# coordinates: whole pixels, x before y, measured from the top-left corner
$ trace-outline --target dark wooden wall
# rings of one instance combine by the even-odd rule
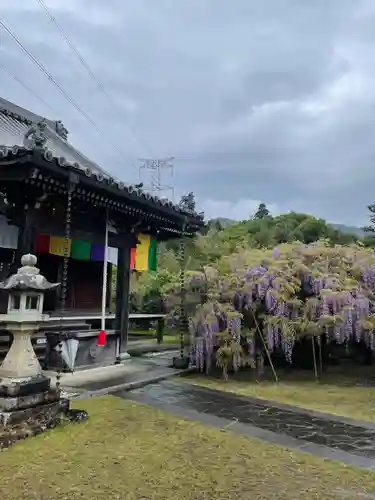
[[[103,263],[99,262],[85,262],[70,260],[69,265],[69,279],[68,286],[70,290],[69,305],[70,309],[80,310],[101,311],[102,293]]]
[[[66,303],[66,309],[79,310],[97,312],[101,311],[103,270],[103,262],[89,262],[69,259],[68,272],[68,293]],[[38,265],[41,271],[49,281],[61,283],[62,277],[62,266],[63,258],[51,255],[37,255],[38,259]],[[45,305],[44,310],[49,312],[59,308],[59,292],[48,292],[45,296]],[[108,264],[108,286],[111,280],[111,264]],[[107,287],[107,307],[110,302],[110,295]]]

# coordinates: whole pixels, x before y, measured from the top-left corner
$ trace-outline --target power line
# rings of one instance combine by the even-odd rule
[[[26,90],[43,103],[52,113],[56,113],[56,110],[55,110],[40,96],[32,89],[26,84],[16,75],[7,68],[4,64],[0,62],[0,68],[17,82]]]
[[[52,75],[42,63],[27,49],[19,39],[15,33],[6,24],[4,19],[0,15],[0,24],[6,32],[16,43],[34,64],[40,69],[62,94],[77,111],[88,120],[90,124],[102,135],[104,135],[102,131],[91,118],[78,104],[58,83]],[[122,156],[126,156],[124,152],[119,149],[110,139],[107,139],[107,142],[113,146]]]
[[[39,5],[44,11],[51,21],[55,26],[68,45],[74,53],[91,78],[93,80],[94,80],[100,92],[104,94],[117,113],[119,113],[119,108],[118,106],[109,94],[104,86],[97,77],[92,69],[75,45],[68,36],[65,31],[50,10],[43,0],[36,0]],[[135,132],[128,124],[125,124],[138,144],[142,146],[142,145]],[[120,112],[120,119],[123,124],[123,116]],[[150,148],[146,147],[146,151]]]
[[[11,71],[2,63],[0,63],[0,69],[2,70],[15,80],[18,83],[26,90],[39,100],[47,107],[48,107],[53,114],[57,115],[58,113],[56,109],[55,109],[42,98],[42,97],[26,84],[16,75]],[[132,167],[136,169],[137,167],[133,164],[132,163]],[[120,164],[118,160],[117,159],[117,163]]]
[[[57,115],[58,113],[56,109],[55,109],[49,104],[38,94],[31,88],[26,84],[16,75],[11,71],[2,63],[0,63],[0,69],[2,70],[15,80],[18,83],[26,90],[39,100],[47,107],[48,107],[53,114]],[[136,169],[137,167],[133,164],[132,163],[132,167]],[[117,159],[117,163],[122,166],[122,162],[121,165]]]

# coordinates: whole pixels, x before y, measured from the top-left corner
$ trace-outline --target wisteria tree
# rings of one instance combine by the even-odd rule
[[[375,350],[375,257],[371,251],[358,245],[332,247],[324,240],[314,244],[306,245],[298,243],[281,245],[273,250],[259,250],[242,248],[235,253],[221,258],[215,265],[193,274],[187,282],[187,292],[190,296],[190,331],[192,343],[192,355],[198,370],[208,372],[215,364],[222,368],[225,378],[230,367],[235,370],[244,365],[261,366],[266,355],[272,363],[270,353],[281,348],[287,361],[291,362],[294,344],[302,337],[311,338],[314,350],[315,341],[319,345],[322,335],[329,341],[344,343],[351,341],[363,341],[369,349]],[[314,364],[316,373],[316,360],[314,351]]]

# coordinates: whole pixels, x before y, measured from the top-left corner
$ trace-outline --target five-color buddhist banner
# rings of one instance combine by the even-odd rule
[[[38,254],[50,254],[62,257],[66,255],[73,259],[84,261],[91,261],[104,262],[104,245],[96,244],[87,241],[72,239],[74,240],[43,234],[37,234],[34,243],[34,251]],[[139,271],[145,271],[149,270],[153,271],[157,271],[157,243],[155,239],[149,235],[140,234],[138,237],[138,243],[136,248],[131,249],[131,260],[130,265],[131,269]],[[107,262],[117,265],[118,255],[118,248],[108,247],[107,258]]]
[[[60,256],[64,257],[65,255],[70,256],[71,252],[71,244],[72,244],[71,240],[67,240],[63,237],[58,237],[52,236],[50,237],[49,246],[49,253],[53,255]]]
[[[139,243],[137,245],[135,250],[134,261],[134,268],[138,271],[144,271],[148,270],[157,271],[157,247],[156,240],[149,235],[139,234],[138,239]]]
[[[49,254],[64,257],[67,251],[68,257],[78,260],[104,262],[104,245],[93,243],[86,241],[66,238],[44,234],[37,234],[34,243],[34,252],[38,254]],[[138,243],[135,248],[131,248],[131,260],[130,265],[131,269],[139,271],[157,271],[157,243],[156,239],[149,235],[141,234],[138,237]],[[17,249],[18,241],[18,227],[10,225],[5,217],[0,216],[0,248],[4,248]],[[109,247],[108,252],[107,261],[117,266],[118,252],[117,248]]]

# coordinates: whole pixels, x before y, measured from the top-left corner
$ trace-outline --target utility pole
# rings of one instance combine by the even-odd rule
[[[165,196],[172,201],[174,201],[174,188],[171,183],[167,184],[162,182],[162,178],[163,172],[168,172],[171,180],[173,177],[174,171],[174,167],[173,163],[174,157],[168,157],[170,158],[156,159],[139,159],[140,163],[139,170],[139,181],[143,182],[145,189],[149,191],[150,193],[159,197]],[[146,179],[142,178],[146,175]]]

